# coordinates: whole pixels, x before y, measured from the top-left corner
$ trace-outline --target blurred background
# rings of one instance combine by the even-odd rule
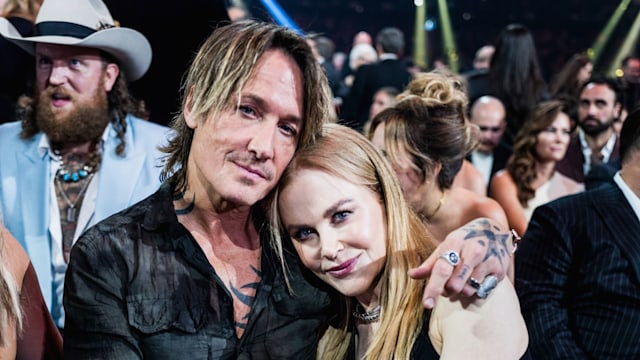
[[[332,39],[336,46],[336,51],[348,53],[354,35],[359,31],[366,31],[374,36],[382,28],[388,26],[399,27],[405,33],[407,45],[407,56],[430,69],[437,58],[451,64],[454,59],[460,72],[470,69],[475,51],[483,45],[492,43],[501,29],[509,23],[520,23],[529,28],[533,33],[541,65],[546,79],[561,68],[564,63],[575,53],[592,50],[598,39],[605,40],[595,63],[597,71],[610,66],[630,31],[640,9],[640,0],[517,0],[336,0],[279,0],[277,4],[302,31],[320,33]],[[269,10],[274,1],[243,0],[252,17],[265,18],[273,17]],[[420,46],[424,47],[423,61],[416,61],[414,54],[421,52],[414,45],[415,36],[425,36]],[[448,26],[454,48],[444,42]],[[638,53],[638,46],[636,41],[629,52]],[[608,24],[610,28],[608,34],[603,33]]]

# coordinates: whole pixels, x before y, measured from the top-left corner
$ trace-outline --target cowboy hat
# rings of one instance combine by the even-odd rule
[[[122,68],[128,80],[133,81],[143,76],[150,66],[152,55],[151,47],[144,35],[133,29],[117,27],[108,9],[102,0],[45,0],[42,5],[35,21],[35,35],[30,37],[23,37],[7,19],[0,17],[0,34],[33,55],[35,51],[35,43],[41,43],[65,45],[94,48],[102,50],[115,57]]]

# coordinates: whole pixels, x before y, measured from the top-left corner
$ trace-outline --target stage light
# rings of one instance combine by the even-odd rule
[[[284,26],[292,30],[301,35],[305,34],[288,15],[276,0],[261,0],[262,4],[266,8],[273,18],[278,25]]]
[[[415,65],[423,69],[427,68],[428,61],[426,32],[427,30],[426,10],[426,6],[423,0],[414,0],[415,8],[414,40],[413,53],[413,61]]]
[[[622,76],[622,71],[619,67],[625,57],[632,54],[636,44],[638,40],[640,29],[640,9],[637,15],[624,40],[618,51],[611,62],[608,70],[608,74],[614,75],[620,77]]]
[[[430,19],[427,19],[425,22],[424,26],[424,30],[429,31],[429,32],[434,30],[437,28],[437,24],[434,20]]]
[[[613,31],[615,27],[626,10],[631,0],[622,0],[610,18],[601,32],[600,32],[591,48],[588,49],[588,53],[592,54],[591,58],[595,67],[600,59],[603,50]]]
[[[445,0],[438,0],[438,6],[440,17],[440,22],[442,27],[443,47],[444,53],[447,54],[448,58],[449,69],[454,73],[458,73],[458,58],[456,46],[450,18],[448,8]]]

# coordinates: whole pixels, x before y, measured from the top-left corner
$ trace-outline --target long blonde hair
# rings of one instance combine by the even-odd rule
[[[284,230],[278,211],[278,194],[291,183],[299,170],[306,169],[316,169],[369,189],[378,195],[385,212],[387,224],[385,265],[380,276],[381,288],[380,304],[382,309],[380,327],[374,336],[365,356],[368,359],[409,359],[414,342],[422,329],[425,317],[421,303],[424,281],[411,279],[406,275],[409,269],[419,265],[435,248],[432,238],[406,202],[391,166],[374,146],[361,134],[344,126],[333,124],[326,124],[316,143],[299,151],[294,157],[268,202],[268,208],[272,229],[272,244],[279,256],[284,270],[283,241],[291,241]],[[350,299],[346,299],[347,305],[340,315],[341,324],[338,328],[330,327],[324,335],[318,351],[318,359],[343,359],[352,337],[348,326],[351,321]]]
[[[7,231],[3,224],[0,212],[0,346],[7,346],[7,334],[5,330],[15,322],[17,333],[22,329],[22,321],[18,287],[13,275],[9,271],[5,264],[4,244],[4,233]]]

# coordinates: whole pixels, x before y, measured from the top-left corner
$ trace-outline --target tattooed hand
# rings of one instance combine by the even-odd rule
[[[472,277],[480,281],[490,274],[497,276],[498,280],[502,280],[510,267],[512,249],[511,234],[508,229],[504,229],[491,219],[485,218],[479,218],[450,233],[422,265],[409,271],[409,276],[416,279],[422,279],[429,278],[423,296],[423,305],[430,310],[435,304],[435,299],[442,294],[446,296],[460,295],[468,297],[474,296],[477,290],[467,282]],[[439,259],[439,255],[448,251],[457,251],[460,255],[460,261],[455,268],[445,261]]]

